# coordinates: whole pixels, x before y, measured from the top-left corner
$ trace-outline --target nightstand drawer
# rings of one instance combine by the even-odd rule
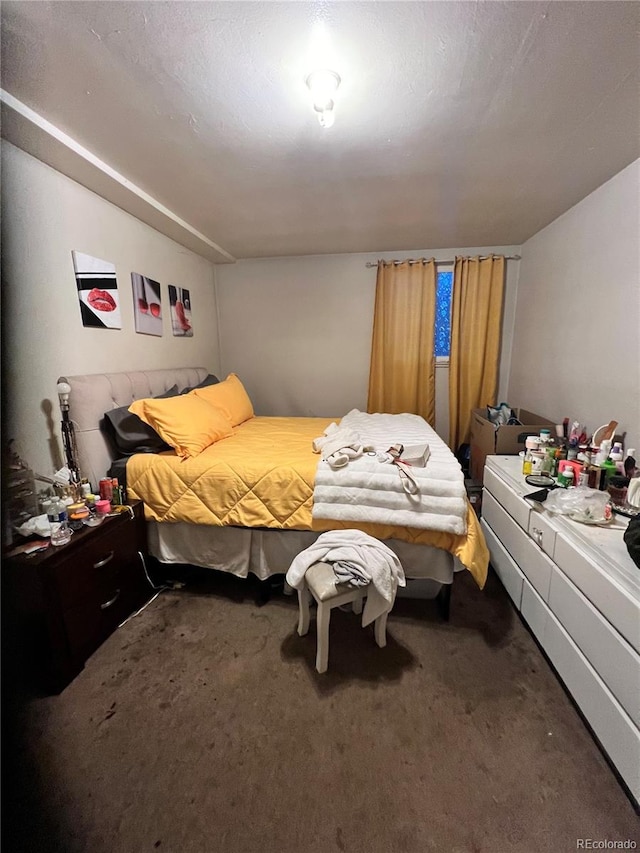
[[[109,637],[122,621],[144,603],[145,591],[140,583],[132,582],[129,571],[121,573],[115,573],[108,584],[103,585],[99,597],[87,599],[62,613],[63,628],[73,655],[80,665]],[[140,575],[144,574],[140,565]]]
[[[64,560],[47,567],[47,580],[53,586],[64,611],[84,601],[98,601],[112,589],[115,577],[126,567],[139,566],[136,523],[127,518],[104,523],[104,530],[97,531]]]

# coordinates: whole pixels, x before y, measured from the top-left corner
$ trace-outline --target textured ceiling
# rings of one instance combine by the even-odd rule
[[[632,2],[201,2],[2,2],[2,87],[235,258],[522,243],[640,155],[639,44],[640,3]],[[342,76],[333,128],[321,129],[310,105],[304,77],[318,65],[328,65]]]

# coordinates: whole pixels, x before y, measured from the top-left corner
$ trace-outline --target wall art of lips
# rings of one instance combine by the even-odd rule
[[[92,288],[87,295],[87,303],[95,310],[105,312],[110,312],[115,310],[117,306],[115,301],[109,292],[96,288]]]

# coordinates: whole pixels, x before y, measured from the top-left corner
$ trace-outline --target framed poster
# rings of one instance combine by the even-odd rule
[[[190,294],[189,290],[171,285],[168,285],[171,317],[173,336],[189,337],[193,337],[193,332],[191,320],[191,307]]]
[[[139,333],[159,336],[163,335],[163,326],[161,304],[161,288],[160,283],[137,273],[131,273],[134,303],[135,330]]]
[[[112,263],[99,259],[78,251],[72,250],[76,284],[83,325],[87,327],[121,329],[121,313],[115,267]]]

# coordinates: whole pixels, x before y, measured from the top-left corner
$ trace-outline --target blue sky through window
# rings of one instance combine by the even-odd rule
[[[437,280],[436,311],[434,342],[434,356],[439,357],[449,357],[450,353],[451,302],[453,278],[453,271],[437,271]]]

